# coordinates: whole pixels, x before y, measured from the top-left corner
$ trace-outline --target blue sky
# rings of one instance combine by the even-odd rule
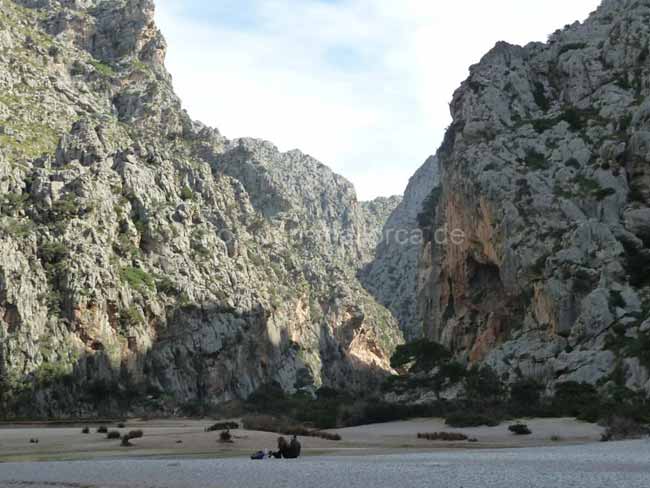
[[[576,20],[582,20],[599,4],[598,0],[547,0],[543,2],[512,0],[256,0],[157,0],[157,21],[169,43],[167,63],[177,91],[192,117],[219,129],[225,136],[232,138],[248,136],[271,140],[282,150],[298,148],[322,161],[354,183],[361,199],[402,193],[411,175],[439,145],[450,120],[448,104],[455,89],[468,74],[468,68],[499,40],[522,44],[532,41],[543,41],[552,31]]]

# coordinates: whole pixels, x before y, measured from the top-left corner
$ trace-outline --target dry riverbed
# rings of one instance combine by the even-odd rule
[[[71,460],[149,458],[213,458],[246,457],[259,449],[275,447],[278,434],[233,429],[234,442],[226,444],[219,442],[219,432],[204,432],[214,422],[209,420],[180,420],[129,420],[124,428],[118,429],[115,424],[107,424],[108,430],[118,430],[123,434],[131,430],[142,429],[145,437],[131,441],[134,447],[120,447],[120,440],[108,440],[105,434],[97,434],[97,424],[88,424],[91,434],[82,434],[81,430],[84,425],[60,426],[29,424],[0,426],[0,462],[57,461]],[[529,419],[523,420],[532,430],[531,436],[515,436],[508,431],[509,422],[496,427],[456,429],[446,427],[442,419],[418,419],[333,430],[342,436],[342,441],[331,441],[315,438],[301,438],[304,456],[374,455],[436,451],[454,449],[477,449],[527,447],[597,442],[603,428],[571,419]],[[435,442],[417,439],[417,433],[430,433],[439,431],[463,433],[478,442]],[[33,438],[39,443],[29,443]]]
[[[363,488],[484,488],[488,487],[509,488],[635,488],[646,487],[650,478],[650,440],[635,441],[505,449],[452,449],[430,452],[404,452],[392,455],[309,456],[294,460],[274,460],[253,461],[244,458],[216,459],[179,459],[151,460],[127,459],[92,461],[34,463],[0,463],[0,488],[270,488],[329,488],[336,487]]]

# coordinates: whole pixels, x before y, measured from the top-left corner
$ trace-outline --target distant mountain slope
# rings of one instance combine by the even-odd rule
[[[419,229],[418,216],[423,210],[423,204],[432,191],[439,183],[438,163],[436,157],[430,157],[410,180],[401,202],[390,215],[382,231],[382,237],[376,251],[375,259],[362,270],[360,278],[366,289],[392,312],[397,319],[404,334],[407,339],[416,339],[422,337],[424,333],[422,322],[417,313],[417,268],[424,237]]]

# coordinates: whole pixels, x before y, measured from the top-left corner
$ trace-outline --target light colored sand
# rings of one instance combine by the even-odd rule
[[[302,458],[295,460],[273,460],[253,461],[245,459],[117,460],[84,462],[0,464],[0,488],[275,488],[396,488],[646,488],[650,479],[650,440],[638,441],[514,449],[459,450],[379,456],[327,456]]]
[[[561,436],[561,442],[572,443],[593,442],[599,440],[603,429],[597,425],[581,422],[571,418],[549,419],[518,419],[523,423],[527,424],[532,431],[530,436],[515,436],[508,431],[508,426],[518,421],[516,420],[504,423],[496,427],[454,428],[445,425],[444,419],[420,419],[362,426],[336,430],[346,439],[361,443],[391,445],[407,443],[412,444],[418,433],[449,432],[463,433],[469,437],[477,439],[479,443],[493,447],[515,446],[516,447],[544,445],[555,441],[551,441],[552,436]],[[431,445],[429,441],[416,441],[416,446]]]
[[[131,420],[123,430],[111,425],[108,430],[119,430],[122,434],[134,429],[142,429],[145,437],[131,441],[135,447],[121,448],[119,440],[107,440],[105,434],[96,434],[96,425],[91,425],[91,434],[81,434],[82,425],[71,427],[59,427],[43,425],[0,426],[0,461],[38,461],[124,458],[245,457],[260,449],[276,447],[277,434],[233,429],[234,444],[219,443],[219,432],[203,432],[214,420],[167,420],[143,421]],[[338,442],[314,438],[301,438],[304,455],[325,455],[380,454],[457,449],[495,448],[539,446],[554,444],[587,443],[599,440],[602,428],[570,419],[524,419],[534,433],[529,436],[514,436],[507,429],[509,423],[490,428],[451,429],[440,419],[417,419],[334,430],[344,438]],[[460,432],[477,439],[478,443],[458,442],[434,442],[417,439],[417,432],[440,432]],[[554,435],[562,437],[560,442],[549,440]],[[39,444],[29,444],[31,438],[39,439]]]

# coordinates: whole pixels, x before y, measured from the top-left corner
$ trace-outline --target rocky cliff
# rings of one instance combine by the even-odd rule
[[[230,141],[211,128],[191,120],[182,109],[163,64],[166,44],[153,21],[154,6],[152,0],[0,0],[0,407],[24,415],[82,415],[126,405],[165,410],[187,404],[211,404],[247,396],[263,384],[275,381],[288,391],[326,386],[353,389],[364,387],[389,370],[389,356],[402,336],[392,315],[363,288],[355,275],[370,260],[384,219],[398,201],[359,204],[352,185],[310,157],[299,152],[280,153],[271,143],[247,139]]]
[[[547,43],[534,43],[521,47],[499,42],[472,70],[451,101],[453,123],[438,154],[441,172],[441,190],[432,195],[434,202],[425,227],[428,237],[419,269],[419,305],[424,315],[426,334],[471,363],[486,362],[511,381],[527,376],[550,384],[570,380],[650,392],[650,64],[650,3],[646,0],[607,0],[585,23],[577,23],[553,34]],[[443,228],[462,231],[465,237],[439,246],[433,232]]]
[[[406,339],[411,340],[421,338],[424,331],[421,317],[418,313],[416,294],[418,275],[418,264],[423,243],[423,234],[419,226],[419,217],[422,212],[425,201],[434,189],[438,187],[439,181],[438,160],[432,156],[422,165],[410,180],[403,198],[387,219],[379,240],[374,259],[362,270],[360,277],[364,285],[376,299],[390,310],[399,322]]]

